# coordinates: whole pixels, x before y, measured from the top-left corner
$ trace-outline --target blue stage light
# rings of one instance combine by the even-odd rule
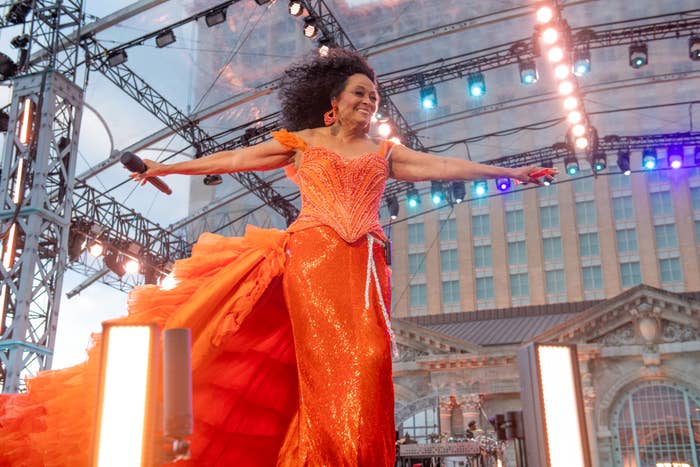
[[[683,165],[683,158],[684,152],[682,146],[670,146],[667,151],[668,166],[674,169],[680,169]]]
[[[657,159],[656,150],[653,148],[644,148],[642,155],[642,166],[647,170],[652,170],[656,168],[657,164]]]
[[[626,149],[623,149],[618,152],[617,163],[618,167],[623,174],[627,176],[631,174],[630,161],[630,151]]]
[[[483,196],[488,192],[488,188],[487,181],[485,180],[475,180],[473,183],[473,192],[474,196],[478,197],[482,197]]]
[[[605,151],[599,151],[593,154],[592,167],[595,172],[599,172],[605,169],[607,165],[607,157]]]
[[[417,207],[420,203],[421,201],[420,196],[417,189],[413,188],[409,188],[408,190],[407,188],[406,195],[407,203],[409,207]]]
[[[578,161],[576,157],[572,155],[573,156],[567,156],[564,160],[566,173],[571,176],[577,175],[580,169],[579,166]]]
[[[511,180],[508,178],[498,178],[496,181],[496,185],[499,190],[504,192],[510,189],[511,185]]]
[[[440,181],[431,181],[431,197],[433,204],[438,205],[444,201],[445,197],[443,185]]]
[[[535,62],[534,60],[527,60],[519,63],[520,80],[522,84],[527,85],[533,84],[537,82],[539,78]]]
[[[648,49],[646,44],[640,43],[630,45],[629,50],[629,63],[632,68],[639,68],[648,64]]]
[[[458,204],[462,202],[465,198],[466,193],[465,189],[465,185],[463,181],[455,181],[451,183],[452,194],[452,198],[454,202]]]
[[[486,92],[486,88],[485,81],[483,74],[479,72],[469,74],[467,79],[468,87],[468,92],[470,96],[475,97],[479,97],[483,96]]]
[[[589,73],[591,69],[591,65],[590,50],[577,50],[574,55],[574,59],[573,72],[575,76],[580,77],[585,75]]]
[[[434,86],[421,87],[420,92],[421,106],[425,109],[431,109],[436,108],[438,104],[436,91]]]

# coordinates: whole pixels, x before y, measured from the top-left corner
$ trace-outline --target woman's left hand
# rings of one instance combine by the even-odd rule
[[[552,177],[558,173],[557,169],[534,166],[528,166],[524,167],[512,168],[511,178],[521,183],[532,183],[538,185],[543,185],[543,180],[540,178]]]

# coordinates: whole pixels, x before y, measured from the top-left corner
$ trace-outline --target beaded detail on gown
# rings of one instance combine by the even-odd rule
[[[228,238],[205,233],[194,247],[192,257],[176,262],[175,275],[180,284],[168,291],[150,285],[133,290],[129,297],[129,316],[115,320],[125,323],[156,322],[164,328],[187,327],[192,329],[193,399],[195,420],[191,460],[173,465],[207,466],[312,467],[390,467],[394,462],[393,390],[386,310],[389,302],[389,275],[380,241],[384,239],[377,215],[388,170],[384,154],[389,145],[383,145],[379,154],[368,154],[349,162],[325,148],[309,148],[293,134],[283,131],[273,135],[287,147],[304,151],[298,171],[287,171],[300,185],[303,206],[299,218],[286,232],[249,227],[244,237]],[[0,466],[87,466],[92,435],[95,401],[86,395],[95,394],[99,341],[98,337],[87,362],[76,367],[42,373],[30,381],[27,394],[0,396]]]

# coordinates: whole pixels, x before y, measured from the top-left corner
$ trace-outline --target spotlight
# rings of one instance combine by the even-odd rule
[[[406,192],[406,198],[408,206],[413,208],[418,206],[421,202],[420,195],[417,189],[413,188],[409,188]]]
[[[630,151],[626,149],[622,149],[618,151],[617,161],[617,165],[619,169],[623,174],[627,176],[631,174],[630,163]]]
[[[110,53],[107,58],[107,62],[110,67],[114,67],[122,64],[126,62],[128,58],[128,56],[125,50],[118,50],[118,51]]]
[[[574,56],[574,60],[573,71],[576,76],[579,77],[583,76],[589,73],[591,69],[591,65],[590,50],[585,49],[575,51]]]
[[[290,0],[288,10],[291,16],[299,16],[303,14],[303,7],[301,1],[297,0]]]
[[[559,33],[557,29],[556,28],[552,26],[545,29],[542,33],[542,40],[547,44],[553,44],[557,41],[559,37]]]
[[[674,169],[678,169],[682,167],[683,163],[683,154],[684,154],[682,146],[670,146],[667,151],[668,166]]]
[[[123,261],[118,252],[110,249],[105,253],[104,258],[104,265],[118,276],[122,277],[126,272]]]
[[[527,85],[533,84],[537,82],[539,78],[535,62],[534,60],[527,60],[519,63],[520,80],[522,84]]]
[[[388,122],[383,122],[379,124],[377,128],[377,132],[381,137],[386,138],[391,134],[392,130],[391,126]]]
[[[587,137],[586,136],[582,136],[575,139],[575,145],[577,148],[582,150],[588,147],[589,143],[589,141]]]
[[[87,249],[89,254],[94,257],[98,257],[102,255],[104,251],[104,248],[102,244],[97,241],[93,241],[92,243],[88,245]]]
[[[689,46],[688,44],[689,52],[689,56],[691,60],[696,61],[700,61],[700,36],[691,36],[689,39]]]
[[[386,202],[387,207],[389,211],[390,217],[393,220],[397,219],[399,211],[399,204],[397,199],[395,195],[392,195],[387,197]]]
[[[445,196],[444,195],[444,191],[443,184],[439,181],[431,181],[431,197],[433,204],[437,205],[441,204],[444,200]]]
[[[554,12],[550,6],[545,4],[543,4],[537,9],[536,13],[537,21],[542,24],[547,23],[553,18]]]
[[[562,48],[558,46],[554,46],[548,51],[547,56],[550,62],[557,63],[561,61],[564,57],[564,52]]]
[[[497,188],[501,191],[505,192],[506,191],[510,189],[511,185],[511,180],[508,178],[498,178],[496,181]]]
[[[694,152],[694,163],[696,166],[700,165],[700,146],[696,146]]]
[[[328,54],[332,45],[332,41],[326,37],[321,37],[318,41],[319,48],[318,49],[319,55],[325,58]]]
[[[578,123],[580,124],[575,124],[571,129],[572,135],[575,137],[579,137],[583,136],[586,132],[586,128],[585,125]]]
[[[140,265],[138,261],[132,258],[129,258],[124,264],[124,269],[126,273],[133,274],[137,274],[140,270]]]
[[[208,27],[212,27],[222,23],[226,21],[226,8],[220,8],[222,9],[215,10],[210,12],[205,15],[205,22]]]
[[[6,55],[0,52],[0,81],[4,81],[16,75],[18,71],[18,67],[13,60]]]
[[[652,170],[656,168],[657,164],[657,156],[655,148],[644,148],[642,154],[642,166],[647,170]]]
[[[646,44],[637,43],[639,44],[634,44],[629,47],[629,65],[633,68],[637,69],[648,64],[648,49]]]
[[[574,85],[571,81],[565,80],[567,81],[563,81],[559,84],[558,89],[559,93],[564,96],[567,96],[572,93],[574,89]]]
[[[304,19],[304,23],[303,32],[305,37],[309,38],[313,38],[317,35],[318,29],[317,31],[316,20],[313,16],[308,16]]]
[[[574,96],[569,96],[565,98],[563,103],[564,109],[570,111],[576,109],[578,106],[578,99]]]
[[[175,42],[176,38],[172,30],[168,30],[163,32],[156,36],[155,40],[157,48],[162,48],[167,46]]]
[[[401,144],[401,142],[400,138],[396,137],[392,137],[388,139],[394,144]]]
[[[223,180],[221,176],[217,174],[209,174],[211,175],[206,175],[203,180],[204,185],[211,186],[215,186],[220,184],[224,181]]]
[[[571,124],[576,124],[580,123],[583,117],[581,113],[577,110],[573,110],[568,113],[567,117],[567,121]]]
[[[569,69],[568,65],[564,63],[562,63],[555,66],[554,71],[555,77],[560,80],[562,80],[568,77],[570,72]]]
[[[13,38],[10,42],[10,45],[14,48],[18,49],[22,49],[26,48],[29,43],[30,39],[29,35],[25,34],[23,34]]]
[[[451,183],[452,195],[454,202],[458,204],[464,200],[466,194],[465,185],[463,181],[455,181]]]
[[[255,0],[257,4],[261,6],[270,2],[272,0]]]
[[[606,163],[607,161],[606,153],[603,151],[598,151],[593,154],[593,160],[592,167],[595,172],[599,172],[605,169],[607,165]]]
[[[0,132],[7,132],[9,124],[9,114],[8,114],[4,111],[0,110]]]
[[[573,154],[564,158],[565,169],[567,174],[571,176],[575,176],[580,170],[577,158]]]
[[[485,195],[488,191],[488,185],[486,180],[475,180],[473,183],[473,189],[472,187],[473,194],[477,197],[481,197]]]
[[[6,21],[12,24],[18,25],[24,23],[26,20],[26,18],[31,10],[32,0],[20,0],[14,2],[10,7],[5,17]]]
[[[436,92],[435,87],[431,85],[432,86],[427,86],[421,87],[420,92],[421,107],[425,109],[433,109],[437,107],[437,96]]]
[[[468,92],[470,96],[474,97],[478,97],[482,96],[486,93],[486,89],[485,80],[483,74],[479,72],[469,74],[467,79],[468,83]]]
[[[86,245],[86,238],[84,234],[75,230],[71,229],[69,232],[68,245],[68,257],[70,262],[74,262],[79,259]]]

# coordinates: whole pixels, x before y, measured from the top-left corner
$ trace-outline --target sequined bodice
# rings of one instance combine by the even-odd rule
[[[306,225],[321,224],[330,226],[346,241],[351,243],[368,233],[374,233],[383,236],[378,216],[382,195],[388,175],[388,164],[382,155],[375,153],[365,154],[355,159],[349,160],[330,150],[320,147],[310,147],[304,151],[296,177],[300,187],[302,206],[298,219],[289,229],[293,230]]]

